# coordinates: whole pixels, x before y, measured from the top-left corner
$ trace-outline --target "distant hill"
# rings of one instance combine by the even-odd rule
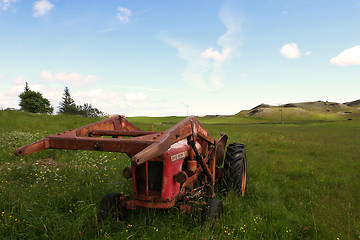
[[[350,106],[360,106],[360,99],[358,100],[354,100],[356,101],[344,103],[345,105]]]
[[[244,110],[236,114],[236,116],[256,118],[269,119],[279,119],[281,111],[284,119],[296,120],[307,119],[322,119],[326,120],[335,119],[343,119],[345,120],[360,119],[360,100],[350,102],[342,103],[323,101],[292,103],[283,104],[282,106],[273,106],[266,104],[261,104],[249,110]]]

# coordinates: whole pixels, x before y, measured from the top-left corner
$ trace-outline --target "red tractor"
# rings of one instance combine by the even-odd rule
[[[131,159],[131,167],[123,168],[123,176],[128,179],[132,178],[133,198],[119,193],[110,193],[103,198],[99,208],[99,218],[103,219],[110,216],[116,216],[118,220],[123,218],[129,209],[134,210],[138,208],[157,208],[164,209],[176,206],[181,210],[190,210],[195,205],[203,207],[202,216],[203,221],[215,219],[219,217],[222,211],[222,204],[220,200],[215,199],[215,183],[220,181],[225,189],[234,188],[243,195],[246,187],[246,154],[244,145],[237,143],[229,144],[223,164],[227,135],[222,133],[216,141],[203,126],[196,117],[190,116],[164,132],[142,131],[126,120],[124,116],[117,115],[112,117],[74,130],[70,130],[50,136],[15,150],[15,155],[21,156],[47,149],[60,149],[83,150],[118,152],[126,153]],[[197,199],[209,199],[207,203]],[[102,136],[112,136],[112,138],[106,137]]]

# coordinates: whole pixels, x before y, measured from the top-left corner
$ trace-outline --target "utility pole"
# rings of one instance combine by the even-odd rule
[[[282,106],[283,108],[282,104],[280,104],[279,109],[279,124],[283,124],[283,111]]]

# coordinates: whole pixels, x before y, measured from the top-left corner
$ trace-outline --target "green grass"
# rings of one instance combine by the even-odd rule
[[[131,162],[125,154],[114,153],[56,150],[48,150],[23,157],[17,157],[12,154],[14,149],[52,134],[81,126],[101,119],[67,116],[54,116],[31,114],[12,111],[0,111],[0,238],[7,239],[184,239],[360,239],[360,121],[324,121],[308,119],[280,125],[266,120],[235,117],[213,118],[200,118],[200,120],[216,139],[221,131],[229,134],[229,142],[240,142],[246,144],[248,163],[248,183],[245,197],[241,197],[231,191],[228,195],[217,195],[224,202],[224,214],[218,222],[201,224],[199,211],[191,214],[179,213],[175,210],[151,210],[145,209],[132,212],[124,222],[109,221],[98,222],[96,218],[98,204],[106,193],[121,192],[131,194],[131,183],[122,177],[121,170]],[[155,130],[165,130],[184,118],[179,117],[157,118],[138,117],[127,119],[144,130],[151,130],[153,124]]]

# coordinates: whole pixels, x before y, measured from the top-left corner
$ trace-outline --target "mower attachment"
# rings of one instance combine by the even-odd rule
[[[126,120],[124,116],[119,115],[73,130],[69,130],[58,134],[49,136],[31,144],[16,149],[14,153],[19,157],[47,149],[60,149],[83,150],[118,152],[127,153],[131,158],[132,165],[139,165],[162,154],[173,144],[192,135],[193,130],[196,130],[199,136],[205,141],[211,144],[216,142],[197,119],[193,116],[188,117],[171,128],[164,132],[154,132],[142,131],[138,128]],[[122,139],[122,136],[131,136],[131,139]],[[111,136],[114,138],[103,138],[100,136]]]

